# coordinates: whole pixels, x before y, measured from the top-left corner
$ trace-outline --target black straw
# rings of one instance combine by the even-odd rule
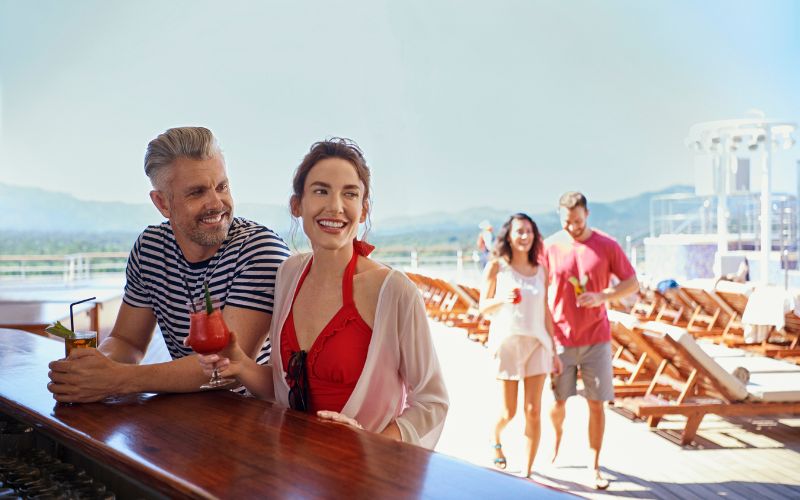
[[[73,310],[73,306],[89,301],[97,299],[95,298],[97,297],[92,297],[73,303],[70,304],[70,330],[74,332],[74,325]]]
[[[181,273],[181,277],[183,281],[186,291],[188,302],[189,307],[192,313],[196,313],[195,305],[194,305],[191,291],[185,276]]]

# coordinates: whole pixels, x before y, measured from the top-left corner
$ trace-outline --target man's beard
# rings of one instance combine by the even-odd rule
[[[186,232],[191,241],[201,246],[208,247],[213,247],[221,245],[227,237],[232,222],[231,211],[227,211],[223,217],[224,225],[217,230],[205,230],[200,227],[201,222],[195,222],[195,225]]]
[[[230,227],[230,222],[224,228],[214,232],[206,231],[196,228],[188,233],[190,240],[199,245],[209,247],[221,245],[226,238]]]
[[[568,232],[573,239],[578,239],[583,236],[583,235],[586,231],[587,226],[585,225],[578,231],[568,231]]]

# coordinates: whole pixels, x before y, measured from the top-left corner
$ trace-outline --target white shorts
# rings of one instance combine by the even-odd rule
[[[532,336],[512,335],[504,340],[497,349],[494,355],[497,371],[496,379],[505,380],[523,380],[527,377],[550,373],[552,369],[552,355],[542,344],[539,340]]]

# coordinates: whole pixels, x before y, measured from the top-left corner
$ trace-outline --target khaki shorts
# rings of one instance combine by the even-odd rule
[[[577,394],[577,373],[580,369],[586,399],[598,401],[614,401],[612,359],[610,342],[584,346],[566,347],[558,347],[559,356],[562,363],[562,371],[560,375],[552,378],[551,385],[556,400],[563,401],[569,397]]]

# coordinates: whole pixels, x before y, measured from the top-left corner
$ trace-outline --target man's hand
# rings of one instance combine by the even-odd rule
[[[122,365],[111,360],[97,350],[87,348],[73,350],[67,359],[54,361],[49,364],[50,371],[48,375],[51,381],[46,386],[58,402],[95,402],[120,392],[118,374],[120,369],[125,369]]]
[[[560,359],[560,356],[555,352],[554,351],[553,358],[553,368],[551,374],[555,376],[557,376],[561,374],[563,370],[563,365]]]
[[[606,299],[605,293],[601,292],[585,292],[577,297],[576,301],[578,306],[587,308],[598,307],[605,303]]]

